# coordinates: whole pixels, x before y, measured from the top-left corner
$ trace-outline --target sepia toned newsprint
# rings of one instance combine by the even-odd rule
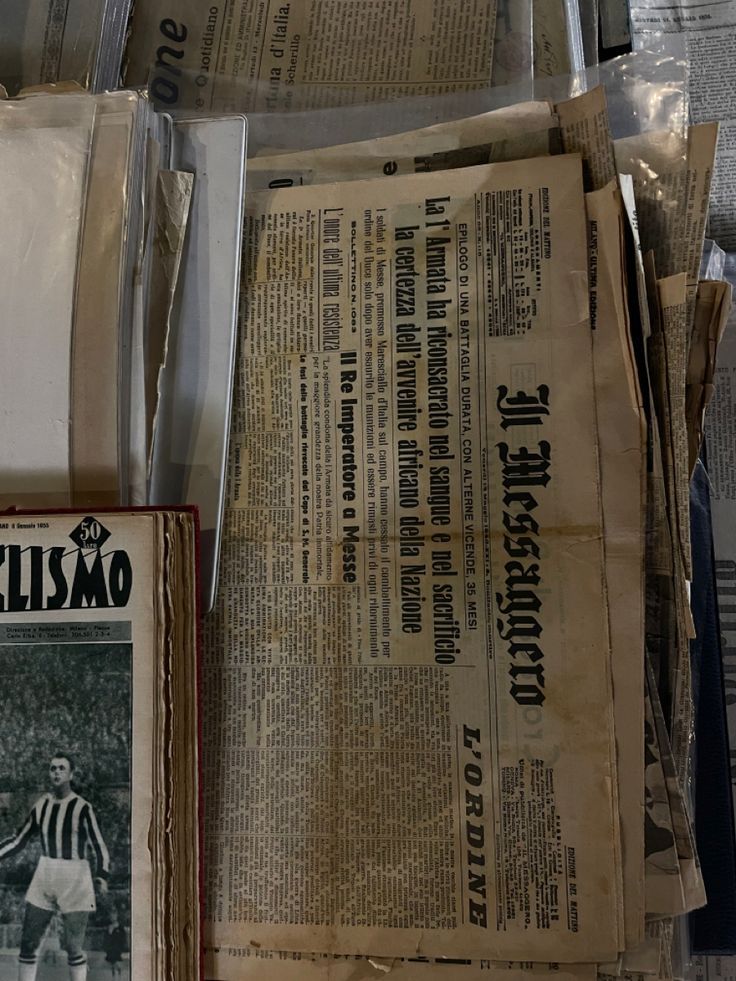
[[[117,958],[135,978],[161,977],[154,970],[152,859],[148,844],[153,806],[154,594],[155,521],[152,516],[0,514],[0,671],[3,679],[0,730],[0,969],[0,979],[59,977],[56,960],[78,978],[99,976],[114,935]]]
[[[135,5],[126,55],[128,85],[150,84],[151,95],[161,107],[181,106],[196,110],[283,110],[373,101],[482,87],[490,82],[496,18],[496,0],[434,0],[430,2],[382,0],[347,5],[333,0],[240,0],[227,4],[205,4],[192,0],[157,0]],[[508,45],[507,61],[513,63],[516,47]]]
[[[558,962],[615,960],[623,938],[609,636],[604,574],[587,269],[586,219],[581,159],[574,155],[399,177],[253,194],[247,221],[241,326],[220,587],[213,617],[205,624],[203,756],[207,946],[361,954],[377,957],[451,956]]]
[[[214,981],[379,981],[384,974],[390,974],[398,981],[597,981],[596,964],[547,965],[538,963],[495,962],[484,960],[470,961],[462,959],[433,959],[421,955],[402,959],[348,955],[338,956],[302,954],[298,952],[276,952],[249,947],[208,950],[205,957],[205,976]]]

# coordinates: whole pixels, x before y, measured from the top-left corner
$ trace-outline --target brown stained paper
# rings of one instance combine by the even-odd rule
[[[727,324],[732,304],[732,290],[729,283],[714,281],[701,281],[698,285],[693,332],[690,343],[686,380],[686,410],[688,441],[688,466],[691,477],[695,468],[703,436],[706,409],[713,395],[715,385],[716,359],[717,351]]]
[[[623,853],[623,893],[626,947],[636,946],[642,939],[644,915],[644,844],[643,821],[644,791],[643,733],[644,563],[646,480],[645,459],[646,427],[630,332],[624,246],[624,205],[615,180],[616,173],[604,90],[600,87],[576,99],[557,105],[564,149],[568,152],[581,151],[589,183],[598,189],[586,197],[589,224],[590,278],[594,365],[603,503],[606,581],[611,637],[618,768],[618,806],[621,817]]]
[[[152,248],[148,314],[147,318],[145,399],[146,403],[146,441],[149,448],[149,466],[158,407],[161,373],[165,368],[171,325],[171,317],[179,274],[193,188],[194,174],[176,171],[160,171],[156,180],[155,229]]]
[[[580,158],[571,156],[252,195],[247,223],[241,325],[220,588],[205,644],[204,766],[208,775],[206,862],[214,902],[207,913],[208,945],[395,956],[450,956],[590,962],[615,957],[623,941],[608,620],[601,588],[604,572],[587,274],[587,240]]]
[[[685,412],[685,394],[689,336],[687,314],[687,277],[685,273],[658,281],[657,287],[662,319],[662,332],[664,341],[670,429],[671,452],[674,493],[674,500],[670,501],[675,518],[685,576],[689,581],[692,577],[692,564],[690,540],[688,446]]]
[[[633,176],[639,215],[639,225],[644,251],[655,250],[658,275],[665,278],[685,272],[691,297],[696,288],[703,246],[718,132],[718,123],[708,123],[690,127],[685,134],[673,131],[648,133],[616,141],[615,148],[617,165],[621,172]]]
[[[689,912],[705,905],[706,899],[704,885],[697,854],[691,820],[688,813],[683,790],[684,784],[678,777],[677,768],[651,665],[647,665],[648,687],[664,776],[666,784],[676,849],[678,856],[685,908],[684,912]]]
[[[565,0],[534,0],[533,5],[534,73],[536,77],[553,77],[570,74],[570,52],[565,5]]]
[[[264,190],[270,187],[327,183],[349,179],[360,179],[448,169],[487,163],[546,155],[553,151],[557,142],[557,119],[547,102],[529,102],[471,117],[392,136],[299,152],[275,153],[256,157],[248,161],[248,185],[250,190]]]
[[[646,810],[645,835],[646,845],[646,910],[649,915],[655,917],[679,915],[685,912],[686,906],[673,827],[669,796],[664,772],[649,688],[647,687],[645,703]]]
[[[393,0],[373,0],[360,6],[340,4],[334,0],[299,0],[262,4],[247,0],[221,7],[204,6],[196,0],[180,1],[174,13],[161,0],[135,6],[127,50],[127,85],[149,84],[152,97],[167,106],[179,104],[200,110],[268,111],[364,102],[483,87],[490,82],[496,17],[496,0],[472,0],[471,4],[445,0],[397,2]]]
[[[380,981],[385,976],[397,981],[596,981],[595,965],[583,964],[561,966],[524,963],[494,964],[487,961],[455,961],[448,963],[420,956],[407,959],[386,959],[355,956],[336,957],[267,951],[250,947],[210,950],[205,951],[205,976],[213,981]]]
[[[623,206],[615,182],[586,196],[590,232],[589,238],[595,277],[591,275],[592,305],[596,312],[593,348],[604,529],[606,583],[610,621],[618,767],[618,800],[622,831],[626,947],[635,946],[643,940],[644,824],[644,763],[642,750],[644,735],[644,548],[646,473],[645,463],[646,429],[630,336],[625,279],[625,259],[623,249]]]
[[[569,101],[560,103],[555,106],[559,118],[563,142],[566,152],[580,152],[583,156],[585,164],[587,190],[599,190],[616,178],[616,167],[610,131],[604,86],[598,86],[585,94]]]

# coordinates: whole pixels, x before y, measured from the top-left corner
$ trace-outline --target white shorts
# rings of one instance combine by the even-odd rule
[[[41,856],[26,896],[26,901],[41,909],[66,913],[88,911],[94,911],[96,907],[94,889],[89,862],[84,859],[59,859]]]

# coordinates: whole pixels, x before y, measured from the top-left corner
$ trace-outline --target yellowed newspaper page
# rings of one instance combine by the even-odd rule
[[[599,190],[616,177],[616,167],[610,129],[605,89],[599,85],[583,95],[556,105],[565,152],[580,152],[583,157],[588,190]]]
[[[212,981],[381,981],[386,974],[401,981],[596,981],[596,966],[591,964],[547,965],[528,963],[497,963],[489,961],[446,960],[423,957],[400,959],[347,955],[343,957],[257,950],[251,947],[208,950],[205,957],[205,976]]]
[[[645,894],[647,913],[654,918],[666,916],[682,915],[686,910],[686,905],[668,792],[650,693],[647,687],[645,702],[645,750],[647,795],[646,802],[646,849]]]
[[[647,667],[648,685],[653,715],[658,738],[661,762],[668,794],[670,811],[683,891],[686,912],[702,907],[706,902],[705,890],[695,843],[692,822],[688,813],[682,781],[678,778],[676,762],[672,750],[651,664],[648,658]]]
[[[618,802],[621,819],[623,856],[623,891],[627,950],[643,941],[644,921],[644,546],[646,483],[646,427],[631,341],[625,280],[623,205],[616,181],[586,196],[590,231],[592,309],[594,313],[593,347],[602,488],[606,580],[610,622],[618,768]]]
[[[383,176],[388,177],[545,155],[553,151],[558,143],[557,118],[548,102],[536,101],[386,137],[296,152],[279,152],[254,157],[248,161],[248,186],[251,191]]]
[[[687,277],[685,273],[658,281],[657,287],[662,319],[669,409],[670,449],[672,464],[674,499],[670,502],[673,515],[673,528],[677,529],[681,557],[687,578],[691,579],[691,555],[689,517],[689,478],[687,429],[685,416],[687,360],[690,340],[687,317]]]
[[[686,134],[675,132],[654,132],[615,141],[615,152],[619,171],[633,176],[644,252],[655,250],[657,275],[665,278],[686,272],[689,297],[693,302],[697,286],[705,233],[718,134],[718,123],[706,123],[690,127]]]
[[[534,77],[553,77],[567,74],[571,71],[570,58],[570,48],[565,7],[565,0],[533,0]]]
[[[702,280],[698,285],[693,332],[690,342],[686,381],[686,409],[688,440],[688,468],[691,476],[695,468],[703,437],[705,412],[715,390],[716,353],[727,324],[732,305],[732,288],[728,282]]]
[[[372,101],[481,87],[490,83],[497,0],[429,0],[407,0],[368,0],[359,4],[346,4],[333,0],[239,0],[223,6],[207,6],[195,0],[159,0],[135,5],[127,51],[127,84],[149,84],[153,98],[165,105],[181,104],[197,109],[278,110]]]
[[[583,164],[594,187],[602,189],[587,198],[592,262],[591,293],[597,314],[594,341],[595,382],[603,484],[604,527],[613,666],[618,768],[618,804],[622,823],[626,948],[640,944],[644,934],[644,628],[643,617],[644,477],[642,456],[646,437],[629,328],[624,276],[623,213],[615,182],[615,165],[604,90],[600,87],[557,107],[566,150],[583,152]],[[251,160],[249,178],[253,183],[253,165],[262,164],[255,180],[260,188],[267,178],[278,188],[285,179],[298,183],[320,183],[401,171],[389,155],[414,147],[428,153],[442,142],[449,152],[433,154],[433,170],[469,165],[468,150],[449,151],[450,144],[469,146],[491,135],[502,137],[518,109],[519,123],[536,126],[551,123],[547,103],[530,104],[377,140]],[[512,152],[519,140],[494,144],[494,150]],[[400,162],[413,171],[416,162],[410,157]]]
[[[581,96],[556,105],[564,151],[581,153],[587,185],[594,190],[586,198],[589,223],[590,279],[596,406],[598,422],[604,522],[605,563],[611,639],[618,770],[618,806],[621,820],[623,891],[626,950],[642,942],[644,926],[644,559],[645,487],[644,453],[646,433],[629,322],[625,251],[623,201],[618,186],[604,87],[597,87]]]
[[[220,592],[205,643],[206,870],[209,878],[208,945],[390,956],[451,956],[570,961],[613,959],[621,943],[615,767],[587,274],[586,224],[580,158],[569,156],[380,180],[275,191],[251,197]]]

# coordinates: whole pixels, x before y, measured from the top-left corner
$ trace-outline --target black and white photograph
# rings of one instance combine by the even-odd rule
[[[129,961],[131,905],[130,870],[132,673],[132,645],[125,643],[75,643],[0,644],[0,834],[0,981],[97,981],[130,978]]]

